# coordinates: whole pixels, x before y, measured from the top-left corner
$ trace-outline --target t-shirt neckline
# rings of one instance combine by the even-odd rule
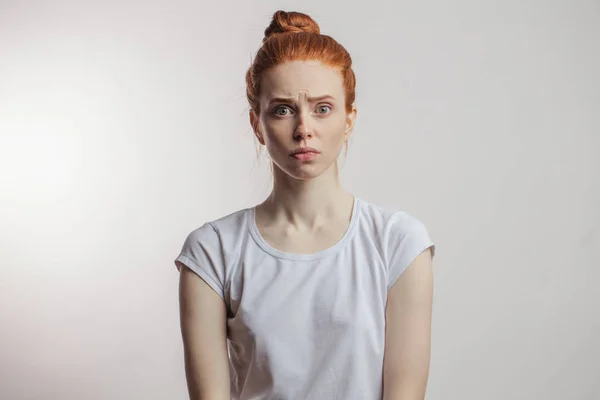
[[[256,206],[247,209],[247,215],[249,230],[251,235],[260,248],[273,256],[278,258],[296,261],[313,261],[330,255],[340,250],[353,234],[357,223],[361,200],[357,196],[353,196],[354,200],[353,202],[352,213],[348,227],[342,237],[333,245],[323,250],[313,253],[308,254],[298,253],[293,253],[281,251],[271,246],[261,235],[256,224],[255,215]]]

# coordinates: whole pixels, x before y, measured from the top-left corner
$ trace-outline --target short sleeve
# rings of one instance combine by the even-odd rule
[[[218,234],[211,224],[208,222],[190,233],[185,240],[179,255],[174,261],[176,268],[181,272],[183,265],[189,268],[199,276],[214,290],[223,298],[225,298],[224,292],[225,272],[225,268],[223,260],[222,248]]]
[[[418,219],[404,212],[396,212],[391,216],[388,224],[386,245],[388,277],[387,288],[389,290],[410,264],[424,251],[431,247],[432,258],[435,253],[435,245],[431,239],[425,225]]]

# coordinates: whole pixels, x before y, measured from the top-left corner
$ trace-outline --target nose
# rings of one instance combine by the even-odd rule
[[[311,127],[310,123],[310,118],[304,113],[298,113],[298,123],[296,129],[294,133],[294,139],[305,139],[308,137],[312,137],[313,133],[312,125]]]

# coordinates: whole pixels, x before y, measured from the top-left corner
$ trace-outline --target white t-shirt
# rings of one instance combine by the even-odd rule
[[[254,207],[243,209],[200,226],[189,234],[175,263],[179,271],[184,264],[206,281],[227,302],[227,328],[232,399],[307,399],[324,400],[381,399],[385,330],[385,310],[388,290],[413,260],[429,247],[435,248],[423,223],[405,212],[372,204],[355,196],[350,224],[342,238],[332,247],[313,254],[295,254],[279,251],[268,244],[261,236],[255,223]]]

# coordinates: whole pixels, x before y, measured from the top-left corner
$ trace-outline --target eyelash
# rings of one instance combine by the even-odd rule
[[[286,108],[290,109],[290,106],[280,105],[273,109],[272,114],[279,117],[282,117],[286,115],[283,115],[277,114],[277,111],[282,108]],[[326,104],[322,104],[317,107],[318,108],[324,107],[328,107],[330,110],[334,108],[330,105]],[[322,114],[320,115],[323,115],[328,114],[326,113]]]

